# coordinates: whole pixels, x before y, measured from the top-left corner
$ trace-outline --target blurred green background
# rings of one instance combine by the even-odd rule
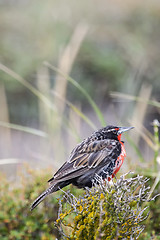
[[[142,129],[141,124],[145,125],[147,129],[152,130],[151,123],[154,118],[159,118],[159,108],[147,104],[149,99],[159,101],[160,91],[160,73],[159,69],[160,61],[160,50],[159,46],[160,38],[160,5],[159,1],[76,1],[28,1],[0,1],[0,49],[1,55],[0,60],[3,65],[0,74],[0,98],[1,109],[0,116],[1,124],[0,131],[1,145],[0,158],[5,159],[14,158],[21,162],[23,158],[27,162],[36,161],[37,167],[44,163],[48,164],[45,159],[51,164],[60,165],[56,162],[61,163],[76,143],[78,135],[79,140],[92,132],[90,126],[65,102],[68,100],[93,122],[96,128],[100,128],[103,123],[98,121],[97,116],[86,97],[73,84],[44,64],[44,60],[62,71],[61,72],[74,78],[95,102],[102,113],[106,124],[135,125],[135,135],[139,134]],[[10,129],[16,127],[8,124],[15,124],[24,127],[36,128],[48,134],[46,139],[26,132]],[[111,91],[120,92],[132,96],[139,96],[147,101],[139,105],[128,96],[112,96]],[[60,156],[53,157],[55,153],[53,150],[55,142],[64,140]],[[43,95],[35,94],[26,84],[19,80],[9,70],[13,71]],[[136,144],[141,139],[137,135]],[[42,100],[43,96],[47,98],[47,102]],[[9,69],[4,70],[4,66]],[[68,126],[72,126],[72,131]],[[52,105],[53,109],[48,105]]]
[[[126,145],[127,159],[121,169],[121,173],[131,170],[153,178],[154,190],[159,182],[159,140],[153,128],[153,119],[160,120],[160,6],[160,2],[156,0],[142,1],[134,0],[91,1],[57,0],[35,1],[27,0],[0,0],[0,7],[0,169],[9,179],[17,182],[19,169],[23,171],[23,163],[27,162],[33,170],[49,167],[50,175],[63,163],[74,146],[84,138],[103,125],[111,124],[125,126],[133,125],[136,129],[123,137]]]
[[[75,144],[83,138],[88,136],[92,131],[106,124],[111,124],[127,126],[132,125],[136,127],[132,135],[135,145],[140,146],[142,155],[149,161],[152,155],[152,150],[144,135],[145,131],[143,126],[153,133],[153,128],[151,124],[154,118],[159,119],[160,108],[158,104],[160,93],[160,45],[160,5],[159,1],[103,1],[99,2],[95,1],[48,1],[0,1],[0,33],[1,37],[0,44],[1,57],[0,88],[0,132],[0,146],[1,168],[8,172],[13,167],[15,171],[18,164],[25,161],[38,168],[50,165],[56,169],[64,161]],[[102,114],[99,119],[87,97],[93,100]],[[128,146],[128,157],[134,156],[138,160],[134,150]],[[62,74],[54,70],[51,66],[56,66]],[[74,79],[74,83],[67,78],[68,74]],[[75,87],[77,82],[82,89]]]

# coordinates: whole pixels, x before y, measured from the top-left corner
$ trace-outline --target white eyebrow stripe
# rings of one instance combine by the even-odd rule
[[[106,131],[108,132],[110,132],[116,129],[110,129],[108,130]]]

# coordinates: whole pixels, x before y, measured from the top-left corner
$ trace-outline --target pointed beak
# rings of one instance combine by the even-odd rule
[[[119,127],[118,134],[118,135],[121,134],[126,131],[133,129],[135,127]]]

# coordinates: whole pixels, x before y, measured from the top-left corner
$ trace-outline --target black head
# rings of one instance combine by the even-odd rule
[[[105,139],[109,138],[110,139],[120,140],[121,136],[122,133],[131,129],[135,127],[120,127],[114,126],[108,125],[110,126],[106,126],[106,127],[101,129],[98,131],[103,138]]]

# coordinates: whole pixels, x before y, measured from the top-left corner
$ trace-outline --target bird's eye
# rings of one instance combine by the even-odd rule
[[[113,130],[113,134],[117,135],[117,131],[115,130]]]

